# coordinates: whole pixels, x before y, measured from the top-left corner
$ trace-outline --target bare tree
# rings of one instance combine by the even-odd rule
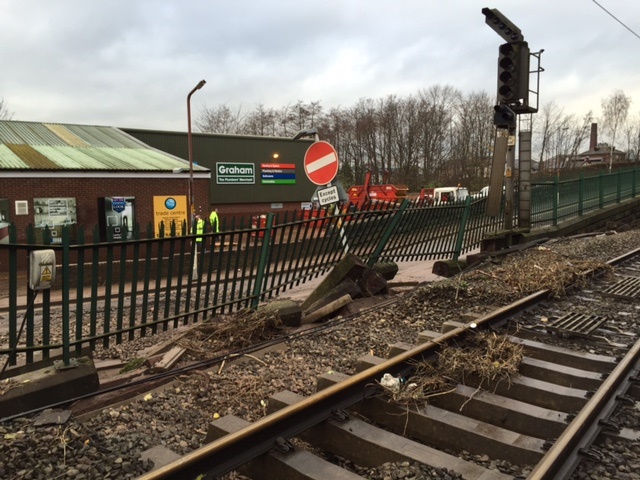
[[[246,116],[242,130],[245,134],[261,136],[276,136],[278,130],[276,122],[277,113],[271,108],[267,109],[260,103],[253,112],[251,112]]]
[[[624,125],[628,116],[631,98],[625,95],[623,91],[618,89],[613,91],[610,96],[602,100],[602,107],[605,124],[606,129],[611,133],[611,141],[609,163],[609,172],[612,168],[615,140],[618,129]]]
[[[543,105],[538,117],[539,123],[537,130],[539,141],[538,147],[539,149],[539,165],[541,170],[545,169],[548,170],[559,168],[559,159],[557,156],[556,144],[553,137],[556,133],[563,114],[563,110],[553,101]]]
[[[443,173],[442,169],[451,153],[451,140],[450,131],[454,120],[455,106],[460,102],[461,93],[450,85],[444,86],[437,85],[419,92],[420,106],[419,125],[422,130],[420,137],[422,162],[422,183],[426,185],[436,185]]]
[[[460,99],[456,108],[457,114],[451,129],[451,139],[452,151],[449,166],[450,175],[449,183],[462,183],[466,186],[478,191],[485,183],[490,170],[492,156],[491,151],[495,129],[492,120],[494,99],[485,92],[474,92]]]
[[[230,134],[241,134],[244,117],[240,106],[235,113],[226,105],[220,105],[216,108],[209,108],[204,106],[203,111],[199,119],[194,122],[197,128],[202,132],[207,133]]]
[[[0,120],[11,120],[13,116],[13,113],[8,111],[7,103],[4,99],[0,99]]]
[[[626,144],[627,159],[630,161],[637,162],[640,160],[640,113],[638,113],[632,121],[627,123],[624,133]]]

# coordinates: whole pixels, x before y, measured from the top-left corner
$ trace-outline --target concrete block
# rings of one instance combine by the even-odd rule
[[[434,340],[442,335],[442,333],[437,332],[429,330],[421,331],[418,335],[418,341],[420,344],[429,342]]]
[[[352,254],[347,254],[342,259],[325,277],[320,284],[309,296],[302,304],[302,310],[305,311],[312,305],[327,294],[331,290],[340,283],[347,278],[357,282],[361,277],[364,270],[368,268],[366,264],[356,256]]]
[[[302,311],[300,304],[291,300],[276,300],[260,307],[260,308],[268,312],[275,312],[283,323],[285,325],[293,327],[301,325]]]
[[[460,328],[464,328],[465,324],[461,322],[451,321],[447,321],[442,324],[442,333],[446,333],[455,329]]]
[[[141,460],[151,461],[154,465],[152,471],[156,470],[180,459],[181,456],[166,447],[161,445],[157,445],[142,452],[140,455]]]
[[[366,355],[361,357],[357,360],[355,368],[357,372],[361,372],[367,369],[378,365],[387,361],[383,358],[372,355]]]
[[[415,345],[404,342],[397,342],[391,345],[390,344],[390,349],[388,354],[388,358],[392,358],[416,347]]]
[[[350,378],[350,376],[342,373],[336,372],[330,372],[320,375],[317,379],[316,389],[318,392],[335,384],[346,380]]]
[[[0,411],[3,417],[9,417],[41,408],[53,404],[62,402],[97,391],[99,387],[99,377],[92,360],[88,357],[74,358],[75,367],[59,369],[51,366],[13,377],[12,380],[17,383],[16,387],[10,389],[0,396]]]

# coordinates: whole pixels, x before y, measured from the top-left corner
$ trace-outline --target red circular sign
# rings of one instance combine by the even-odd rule
[[[333,146],[327,142],[323,141],[315,141],[308,149],[304,158],[304,164],[305,172],[310,181],[317,185],[325,185],[331,182],[335,177],[337,173],[339,164],[337,152]]]

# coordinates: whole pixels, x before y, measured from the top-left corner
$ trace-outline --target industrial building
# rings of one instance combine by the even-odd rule
[[[131,236],[135,224],[140,224],[143,238],[150,221],[156,234],[163,219],[185,220],[188,215],[188,200],[192,188],[194,213],[208,213],[211,208],[218,208],[221,218],[240,215],[255,215],[309,207],[316,187],[306,176],[304,170],[304,154],[313,140],[308,138],[293,139],[192,133],[192,162],[188,162],[188,133],[115,128],[111,127],[12,121],[0,120],[0,241],[7,242],[8,225],[12,222],[17,226],[19,241],[25,241],[27,226],[31,224],[39,231],[49,228],[54,244],[64,225],[69,227],[73,239],[78,225],[89,231],[98,224],[102,240],[122,240]]]

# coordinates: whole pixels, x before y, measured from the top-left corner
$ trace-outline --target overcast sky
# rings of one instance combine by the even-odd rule
[[[179,0],[0,0],[0,95],[15,120],[187,131],[187,95],[202,78],[208,83],[191,97],[192,119],[197,119],[204,107],[214,108],[224,103],[234,110],[252,111],[257,104],[277,108],[300,101],[319,101],[327,112],[331,107],[351,107],[361,98],[404,97],[434,85],[450,85],[465,93],[483,91],[495,95],[498,47],[504,40],[485,23],[482,7],[496,8],[520,28],[533,53],[543,49],[540,91],[540,105],[554,101],[568,114],[601,113],[601,101],[618,88],[632,99],[630,115],[638,115],[640,103],[640,0],[545,0],[326,0],[319,2],[284,0]]]

